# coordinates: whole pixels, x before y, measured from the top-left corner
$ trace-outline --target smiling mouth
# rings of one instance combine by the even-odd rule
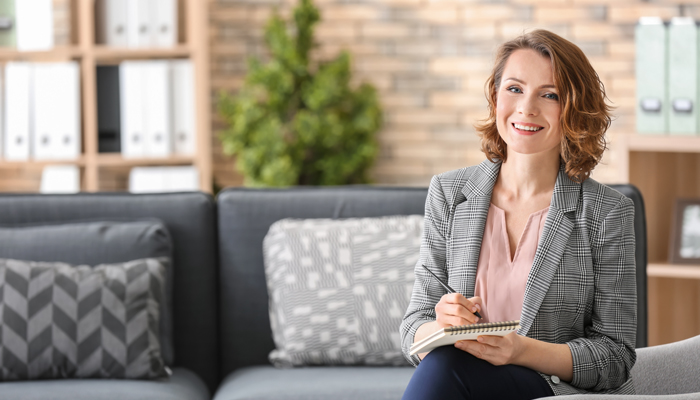
[[[511,125],[515,128],[522,131],[535,132],[536,132],[541,130],[545,128],[543,127],[526,126],[522,125],[513,123]]]

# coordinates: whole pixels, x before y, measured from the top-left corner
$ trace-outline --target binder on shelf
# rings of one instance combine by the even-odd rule
[[[97,108],[98,136],[98,152],[102,153],[117,152],[121,151],[120,89],[120,79],[119,66],[107,65],[103,66],[97,66],[96,74]]]
[[[65,62],[54,65],[55,77],[57,81],[56,85],[60,97],[55,105],[58,114],[55,121],[54,134],[55,145],[53,151],[53,158],[58,159],[74,159],[78,158],[81,152],[81,126],[80,119],[81,115],[80,106],[80,77],[79,66],[77,62]]]
[[[137,48],[150,47],[152,43],[151,22],[151,11],[153,0],[124,0],[127,8],[127,40],[128,46]]]
[[[139,158],[146,156],[145,137],[145,127],[144,123],[145,115],[145,102],[143,88],[145,84],[143,62],[135,61],[125,61],[120,64],[120,107],[121,115],[120,119],[121,123],[121,150],[123,158]]]
[[[63,159],[75,159],[79,157],[81,144],[80,135],[80,116],[79,69],[77,62],[62,62],[60,63],[38,63],[33,65],[33,134],[32,138],[33,158],[40,160]]]
[[[668,28],[668,69],[668,85],[669,115],[668,130],[670,134],[679,135],[690,135],[695,136],[698,129],[698,30],[694,19],[690,17],[673,17]]]
[[[183,156],[191,156],[195,154],[196,139],[195,104],[194,81],[193,66],[191,60],[174,60],[171,65],[172,69],[172,128],[174,149],[174,153]]]
[[[145,148],[145,155],[149,157],[167,157],[172,153],[171,144],[170,101],[170,67],[168,61],[148,61],[141,64],[145,74],[145,81],[143,87],[144,91],[142,95],[146,102],[145,107],[145,137],[146,141]]]
[[[15,2],[16,28],[16,46],[19,51],[37,51],[48,50],[54,47],[53,0],[22,0]]]
[[[5,65],[5,122],[4,152],[6,160],[29,160],[31,130],[30,121],[32,101],[32,69],[31,64],[23,62],[10,62]]]
[[[136,167],[131,169],[129,177],[129,191],[133,193],[147,193],[170,192],[195,191],[199,190],[199,176],[197,168],[193,166],[178,166],[176,167]]]
[[[74,165],[60,165],[56,166],[47,166],[43,168],[40,186],[40,193],[60,193],[65,194],[78,193],[80,190],[80,174],[79,167]]]
[[[4,114],[5,116],[4,101],[4,92],[5,94],[4,85],[4,69],[0,67],[0,161],[3,157],[3,147],[4,141],[5,123]]]
[[[95,30],[97,43],[115,47],[128,47],[127,14],[127,2],[124,0],[96,0],[95,5]]]
[[[62,100],[57,85],[57,77],[55,74],[54,65],[50,63],[37,63],[32,65],[33,71],[32,77],[33,81],[32,85],[33,111],[31,115],[33,126],[33,134],[30,139],[32,144],[32,158],[39,160],[47,160],[53,158],[53,150],[56,144],[57,139],[54,127],[59,114],[58,103]]]
[[[0,47],[16,47],[16,29],[15,0],[0,0]]]
[[[152,41],[153,47],[174,47],[178,42],[177,38],[178,34],[177,24],[178,20],[177,5],[177,0],[152,0],[151,18],[152,26],[151,25]]]
[[[666,95],[667,81],[667,30],[661,18],[655,17],[642,17],[635,29],[636,65],[636,89],[637,97],[636,114],[637,130],[640,133],[659,134],[668,132],[668,103]]]

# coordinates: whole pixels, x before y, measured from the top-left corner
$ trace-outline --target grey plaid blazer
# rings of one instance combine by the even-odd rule
[[[573,358],[573,381],[569,384],[542,373],[556,395],[597,392],[635,394],[630,372],[635,362],[636,310],[634,207],[631,200],[618,192],[591,179],[580,184],[571,181],[562,168],[558,175],[547,217],[526,286],[519,334],[551,343],[567,343]],[[425,208],[425,227],[411,300],[400,328],[404,356],[415,366],[421,361],[417,357],[408,355],[417,328],[424,323],[435,320],[434,306],[446,292],[419,264],[424,264],[466,298],[473,297],[479,254],[493,188],[500,170],[500,163],[492,163],[487,160],[480,165],[448,172],[434,177],[431,182]]]

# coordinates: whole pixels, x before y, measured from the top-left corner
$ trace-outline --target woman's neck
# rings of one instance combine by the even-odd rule
[[[499,192],[514,200],[531,198],[540,195],[551,193],[555,185],[560,165],[560,158],[558,153],[546,156],[541,155],[527,155],[515,153],[509,153],[506,161],[502,164],[497,182],[496,182]]]

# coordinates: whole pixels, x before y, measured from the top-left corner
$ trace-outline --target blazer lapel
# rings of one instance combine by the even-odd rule
[[[519,331],[520,335],[527,335],[537,314],[554,276],[574,226],[574,221],[565,215],[576,210],[581,188],[581,185],[570,180],[562,167],[559,172],[553,193],[550,207],[526,286],[520,322],[521,327]]]
[[[501,164],[486,160],[480,164],[476,170],[467,181],[462,191],[466,200],[455,207],[455,214],[452,229],[453,270],[449,272],[450,280],[450,285],[458,285],[458,291],[468,298],[474,296],[475,281],[483,234],[491,199],[492,192],[499,173]]]

